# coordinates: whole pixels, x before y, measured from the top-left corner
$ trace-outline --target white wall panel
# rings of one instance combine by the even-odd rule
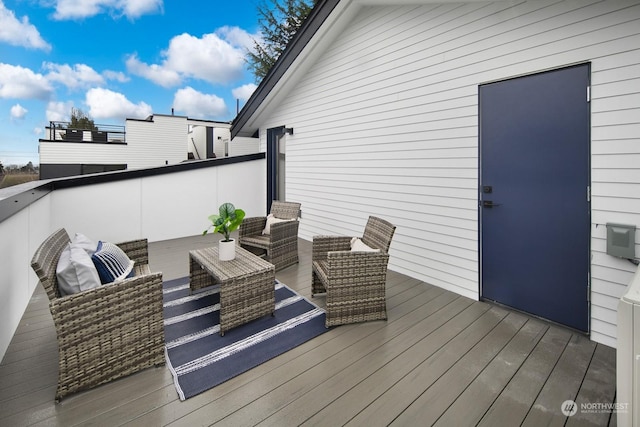
[[[87,191],[87,187],[83,186],[57,190],[52,194],[51,205],[52,228],[65,228],[71,237],[76,233],[81,233],[95,241],[101,240],[115,242],[142,238],[142,228],[140,212],[141,206],[141,179],[132,179],[92,185],[91,191]]]
[[[209,225],[208,216],[217,212],[221,203],[229,202],[242,209],[250,216],[264,215],[266,207],[266,188],[264,177],[266,173],[263,162],[245,162],[236,164],[193,170],[188,175],[177,178],[175,174],[168,174],[145,180],[141,183],[140,219],[142,226],[142,235],[154,241],[201,234]]]
[[[29,276],[28,272],[29,264],[23,261],[28,258],[29,252],[28,240],[21,236],[22,231],[28,229],[29,221],[29,213],[26,209],[0,223],[0,233],[3,243],[0,247],[0,288],[0,321],[3,325],[0,329],[0,358],[2,358],[12,338],[31,295],[29,288]],[[16,242],[15,244],[6,244],[3,242]]]
[[[48,195],[44,197],[0,223],[0,235],[2,239],[0,247],[0,299],[0,360],[2,359],[17,327],[38,281],[30,266],[30,261],[35,250],[40,243],[49,233],[50,222],[49,207],[50,199]]]
[[[200,234],[208,225],[207,217],[216,212],[221,203],[228,201],[252,215],[263,215],[265,208],[265,198],[258,195],[266,193],[266,187],[263,183],[266,172],[260,161],[234,164],[200,169],[185,172],[92,185],[90,192],[86,187],[77,187],[55,191],[51,204],[53,227],[65,227],[71,236],[77,232],[84,234],[92,239],[116,242],[133,239],[144,238],[155,241]]]

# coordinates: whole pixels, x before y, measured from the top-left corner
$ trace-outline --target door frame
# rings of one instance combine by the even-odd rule
[[[266,133],[267,143],[267,150],[266,154],[267,164],[267,175],[266,180],[267,184],[266,201],[266,212],[270,212],[272,201],[279,199],[278,185],[279,163],[279,144],[280,138],[285,134],[285,125],[272,128],[268,128]]]
[[[588,154],[587,158],[588,180],[588,196],[589,216],[589,223],[592,224],[592,199],[591,195],[592,183],[592,154],[591,93],[592,69],[591,61],[551,68],[505,78],[482,82],[477,85],[478,115],[478,204],[478,295],[479,301],[488,301],[501,306],[499,302],[484,298],[483,293],[483,203],[482,178],[483,174],[482,137],[482,107],[480,97],[480,88],[484,85],[517,79],[586,65],[588,69],[588,86],[586,95],[589,110],[587,123],[588,129]],[[591,302],[592,264],[589,257],[588,266],[587,301],[587,332],[544,318],[540,318],[545,321],[580,333],[589,336],[591,331]],[[591,258],[592,228],[590,225],[588,233],[588,253]],[[507,307],[511,310],[520,311],[516,308]],[[530,316],[539,317],[529,313],[524,313]]]

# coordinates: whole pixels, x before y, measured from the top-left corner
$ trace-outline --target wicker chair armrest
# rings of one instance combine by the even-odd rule
[[[134,261],[136,265],[143,265],[149,263],[148,250],[148,241],[145,237],[145,239],[141,239],[118,243],[117,242],[117,246],[125,252],[130,259]]]
[[[373,281],[376,276],[379,278],[386,274],[389,257],[389,254],[384,252],[363,252],[341,251],[334,251],[327,254],[327,275],[332,284],[339,286],[343,278],[346,285],[349,281],[349,278],[353,278],[365,276],[370,277]]]
[[[346,251],[350,250],[350,244],[352,237],[348,236],[332,236],[320,235],[313,237],[312,250],[312,260],[315,261],[327,259],[327,253],[334,251]]]
[[[296,220],[282,222],[271,224],[270,234],[272,242],[280,241],[289,238],[297,238],[298,234],[299,224],[300,223]]]
[[[244,218],[240,226],[239,231],[239,236],[241,237],[261,234],[266,225],[266,217],[251,217],[249,218]]]

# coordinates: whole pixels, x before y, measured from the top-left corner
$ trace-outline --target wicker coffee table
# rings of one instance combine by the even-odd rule
[[[275,310],[275,269],[274,265],[247,251],[237,246],[235,259],[230,261],[220,261],[217,247],[189,251],[190,265],[190,285],[191,291],[214,285],[220,285],[220,335],[232,328],[241,325],[267,314],[273,314]]]

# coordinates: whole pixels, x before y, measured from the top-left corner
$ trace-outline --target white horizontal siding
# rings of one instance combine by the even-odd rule
[[[152,121],[146,121],[128,120],[126,124],[126,132],[128,164],[130,169],[158,166],[168,164],[176,164],[187,159],[188,146],[187,142],[188,128],[187,117],[154,115]]]
[[[636,1],[552,1],[508,2],[378,7],[364,7],[260,127],[264,150],[265,129],[286,124],[295,128],[295,134],[287,137],[287,199],[301,202],[304,214],[300,234],[308,239],[317,234],[360,234],[369,214],[385,217],[398,226],[392,246],[390,268],[470,297],[478,298],[478,88],[480,84],[584,62],[592,64],[592,174],[593,188],[592,339],[615,346],[615,304],[631,276],[632,264],[604,255],[602,224],[610,222],[640,223],[640,4]]]
[[[258,153],[260,145],[260,141],[258,138],[240,137],[235,137],[229,145],[229,156],[238,156],[242,155]]]
[[[127,150],[127,146],[120,144],[82,143],[48,142],[46,141],[39,144],[39,153],[40,163],[45,164],[128,164]]]
[[[637,3],[633,8],[626,10],[628,21],[637,28],[635,37],[630,34],[620,40],[622,48],[613,51],[609,55],[594,63],[592,70],[592,101],[591,105],[592,137],[592,295],[592,338],[615,347],[617,302],[626,291],[626,287],[637,267],[625,260],[615,258],[606,254],[606,222],[631,224],[640,227],[640,54],[637,35],[640,31],[639,7]],[[636,256],[640,256],[640,229],[635,232]]]

